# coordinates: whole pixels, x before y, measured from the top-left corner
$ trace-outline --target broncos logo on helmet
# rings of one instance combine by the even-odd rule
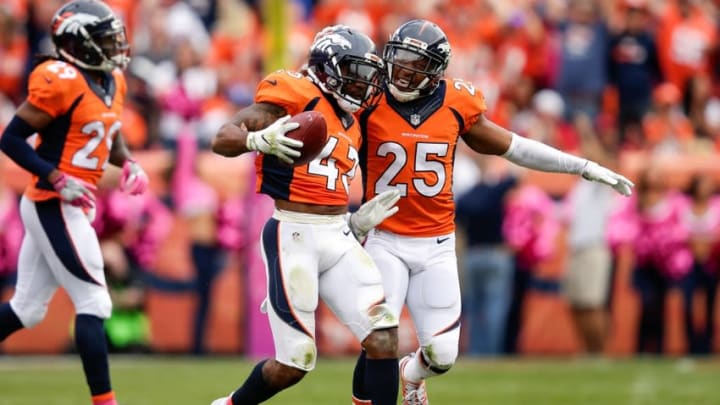
[[[384,49],[383,58],[387,66],[387,75],[388,87],[392,95],[400,102],[409,101],[432,93],[437,87],[449,63],[451,54],[451,48],[446,35],[438,25],[429,21],[417,19],[409,21],[401,25],[391,36]]]
[[[383,61],[376,53],[376,47],[369,37],[351,28],[344,26],[331,26],[317,34],[310,49],[308,63],[308,76],[326,93],[333,95],[342,109],[351,113],[363,107],[375,104],[378,100],[381,93],[380,88],[380,83],[383,72]]]
[[[110,7],[98,0],[75,0],[60,8],[54,16],[51,25],[51,34],[52,40],[60,57],[69,62],[83,69],[104,71],[109,72],[116,68],[124,69],[130,61],[129,54],[130,47],[127,41],[124,24],[114,14]]]

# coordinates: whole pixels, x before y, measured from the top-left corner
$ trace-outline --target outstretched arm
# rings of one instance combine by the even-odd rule
[[[235,114],[231,121],[221,126],[212,142],[212,151],[225,157],[234,157],[252,150],[274,155],[287,163],[292,163],[292,158],[300,156],[300,152],[295,149],[302,147],[302,142],[286,137],[285,133],[298,127],[298,123],[288,123],[289,116],[284,108],[268,103],[256,103]]]
[[[589,160],[563,152],[543,143],[519,136],[494,123],[482,115],[479,119],[463,137],[468,146],[478,153],[500,155],[506,159],[518,165],[540,171],[565,173],[581,175],[588,180],[601,182],[610,186],[623,195],[630,195],[633,183],[624,177]]]

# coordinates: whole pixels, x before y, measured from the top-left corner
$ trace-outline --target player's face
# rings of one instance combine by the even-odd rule
[[[427,76],[425,72],[433,70],[430,58],[408,50],[400,49],[395,49],[391,62],[392,64],[392,70],[390,80],[392,84],[402,91],[411,91],[419,88]]]
[[[342,93],[362,103],[371,98],[379,91],[379,86],[381,74],[380,69],[375,66],[358,63],[352,63],[341,67],[344,83],[341,88]]]
[[[126,39],[124,31],[120,31],[107,35],[101,37],[96,40],[98,45],[106,57],[117,62],[120,66],[124,60],[129,57],[129,45]]]

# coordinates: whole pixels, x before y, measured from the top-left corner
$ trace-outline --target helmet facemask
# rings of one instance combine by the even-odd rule
[[[341,108],[347,112],[352,113],[377,103],[381,94],[381,81],[383,73],[383,60],[373,53],[367,53],[362,56],[346,54],[339,58],[337,54],[332,56],[325,63],[312,65],[308,71],[309,75],[313,80],[325,92],[333,95]]]

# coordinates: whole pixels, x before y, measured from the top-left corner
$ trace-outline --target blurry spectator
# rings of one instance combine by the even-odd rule
[[[0,266],[0,297],[6,288],[14,286],[14,278],[17,271],[17,264],[20,247],[24,232],[18,209],[18,197],[15,192],[0,182],[0,225]]]
[[[553,202],[546,193],[536,186],[530,185],[524,185],[514,192],[507,203],[502,225],[503,235],[515,257],[515,268],[512,286],[512,297],[505,330],[504,345],[504,352],[508,354],[515,354],[518,350],[518,341],[521,330],[525,298],[531,283],[533,273],[541,262],[549,257],[555,248],[556,238],[560,227],[555,217],[555,207]]]
[[[680,284],[682,290],[684,302],[686,340],[689,354],[709,354],[712,350],[712,345],[714,341],[715,301],[718,285],[718,277],[720,273],[719,262],[713,251],[720,241],[720,199],[718,195],[714,179],[710,175],[698,173],[692,179],[687,192],[689,199],[688,203],[683,212],[683,220],[690,233],[690,246],[693,256],[693,270],[683,278]],[[696,306],[694,298],[697,291],[701,291],[703,295],[704,321],[700,326],[696,316]]]
[[[712,98],[707,104],[704,111],[703,122],[703,131],[710,142],[714,143],[714,149],[710,152],[720,153],[720,99],[716,98]]]
[[[0,4],[0,59],[2,59],[2,63],[0,63],[0,95],[5,94],[3,95],[18,105],[24,97],[24,91],[23,87],[26,62],[28,58],[28,44],[20,25],[21,21],[17,21],[10,8],[4,4]]]
[[[157,115],[159,111],[156,100],[148,94],[148,87],[146,82],[141,78],[135,75],[131,71],[127,71],[126,77],[126,81],[128,88],[128,94],[121,119],[123,123],[122,130],[125,141],[130,150],[136,150],[148,148],[154,143],[155,139],[150,134],[156,132],[156,127]]]
[[[680,107],[681,95],[678,89],[674,84],[667,82],[655,88],[653,92],[653,108],[645,117],[643,121],[643,128],[645,135],[646,147],[656,153],[675,153],[686,151],[694,137],[694,133],[691,123],[682,111]]]
[[[219,3],[223,0],[185,0],[194,12],[201,20],[206,31],[211,32],[215,26],[218,13]]]
[[[0,131],[3,131],[7,125],[13,117],[16,108],[14,103],[0,92]]]
[[[205,22],[191,5],[189,1],[179,0],[159,0],[159,5],[167,11],[165,18],[165,29],[169,36],[172,42],[177,43],[188,42],[193,49],[197,53],[204,56],[210,47],[210,38],[209,31],[206,27],[206,20],[211,26],[213,15],[209,13]],[[208,7],[208,12],[212,9]]]
[[[563,284],[564,294],[568,301],[575,326],[585,350],[589,353],[602,353],[608,331],[609,313],[608,300],[611,283],[611,270],[612,266],[611,253],[605,237],[607,224],[615,199],[614,193],[605,187],[598,187],[596,183],[579,181],[575,185],[566,198],[563,211],[563,216],[569,227],[567,236],[569,251],[569,255]],[[614,170],[617,163],[613,158],[613,152],[605,150],[592,130],[586,131],[591,124],[586,117],[585,122],[586,132],[583,134],[582,151],[584,156]]]
[[[227,112],[234,113],[235,109],[250,105],[257,84],[261,78],[263,63],[263,49],[254,45],[260,40],[259,27],[260,23],[257,18],[246,5],[222,3],[221,9],[223,13],[212,35],[212,47],[209,53],[207,64],[214,69],[217,75],[217,87],[213,96],[208,101],[212,104],[229,102],[234,105]],[[304,61],[308,55],[299,51],[293,46],[310,40],[304,32],[305,24],[299,26],[293,25],[289,47],[294,49],[290,49],[291,57],[295,58],[301,56]],[[207,101],[204,106],[203,121],[207,121]],[[206,132],[210,131],[214,133],[218,126],[207,127]],[[211,119],[216,122],[223,117],[215,115]],[[213,108],[213,114],[219,111]],[[200,136],[205,139],[205,134]]]
[[[643,117],[650,107],[652,90],[655,84],[660,81],[660,74],[655,41],[650,25],[646,0],[621,0],[621,10],[622,16],[621,31],[612,34],[609,45],[608,67],[609,81],[617,88],[619,103],[618,122],[620,128],[621,142],[626,138],[626,127],[640,125]]]
[[[456,206],[456,219],[459,229],[464,232],[467,245],[464,251],[466,256],[460,261],[464,263],[463,281],[461,287],[463,302],[463,324],[469,328],[467,351],[469,355],[497,355],[502,353],[507,316],[510,305],[514,267],[513,255],[504,240],[502,229],[506,199],[509,193],[517,185],[517,178],[513,175],[493,173],[488,166],[489,157],[478,155],[476,159],[481,169],[480,179],[474,186],[459,197]]]
[[[146,291],[143,281],[145,272],[151,271],[154,265],[157,251],[170,230],[171,214],[158,198],[150,190],[141,196],[130,196],[118,190],[113,190],[100,193],[97,202],[97,213],[93,225],[97,231],[105,264],[105,270],[108,286],[113,303],[113,311],[111,317],[104,324],[110,350],[117,352],[144,352],[148,350],[150,327],[145,311]]]
[[[162,112],[159,124],[159,128],[161,141],[166,148],[175,149],[176,137],[183,131],[185,126],[189,125],[193,127],[202,116],[202,107],[204,102],[215,95],[217,90],[217,74],[211,69],[202,65],[201,58],[188,41],[181,41],[176,44],[174,59],[174,80],[169,86],[158,93]],[[201,148],[205,149],[209,146],[210,138],[199,138],[203,133],[198,132],[193,129],[193,134]]]
[[[658,51],[660,63],[665,79],[675,85],[681,93],[684,93],[691,77],[699,73],[708,72],[710,51],[716,44],[717,38],[716,25],[706,13],[699,0],[668,0],[660,18],[657,34]]]
[[[27,5],[28,9],[26,27],[27,40],[29,45],[28,56],[25,67],[27,76],[30,72],[33,63],[32,59],[34,55],[43,54],[51,54],[54,48],[48,30],[50,23],[55,12],[63,4],[67,2],[64,0],[28,0]]]
[[[561,50],[560,59],[560,68],[555,86],[564,99],[566,107],[566,119],[570,120],[578,113],[585,113],[593,119],[599,114],[604,90],[607,78],[606,70],[607,66],[606,60],[608,39],[608,34],[604,22],[600,19],[599,8],[595,0],[575,0],[569,3],[569,12],[567,22],[561,23],[559,37]]]
[[[506,18],[503,35],[497,46],[497,59],[503,86],[513,86],[521,76],[531,79],[534,87],[543,88],[551,86],[553,78],[557,75],[559,52],[560,52],[552,26],[545,25],[541,17],[533,8],[525,7],[526,8],[513,10]]]
[[[130,261],[121,241],[113,238],[108,238],[100,241],[101,250],[105,266],[105,274],[113,305],[113,310],[111,316],[105,323],[105,334],[110,352],[149,352],[149,339],[150,331],[149,320],[145,313],[146,290],[137,264]]]
[[[713,85],[711,81],[711,77],[707,74],[699,74],[690,79],[682,100],[683,108],[691,124],[695,134],[694,141],[691,145],[689,152],[706,153],[713,150],[715,140],[708,131],[710,129],[706,120],[707,118],[706,113],[708,105],[715,100],[713,96]]]
[[[205,354],[205,334],[210,306],[213,281],[224,265],[224,252],[218,242],[219,233],[217,215],[219,204],[217,192],[199,177],[196,169],[198,148],[197,140],[190,126],[186,124],[177,136],[177,151],[175,165],[172,175],[172,195],[175,212],[187,222],[190,233],[190,250],[195,276],[195,289],[197,300],[192,336],[192,354]]]
[[[692,258],[688,245],[688,233],[682,221],[682,197],[675,191],[667,190],[665,175],[658,167],[650,166],[640,174],[636,187],[636,194],[622,201],[617,209],[611,216],[608,228],[608,239],[614,251],[629,251],[633,253],[635,268],[632,274],[632,283],[640,297],[640,313],[637,337],[636,352],[661,354],[664,350],[665,326],[665,298],[670,285],[685,276],[691,270]]]
[[[564,120],[565,104],[562,98],[556,91],[549,89],[543,89],[533,95],[531,109],[518,112],[512,119],[511,128],[520,134],[553,146],[564,151],[573,152],[579,150],[579,140],[573,127]]]
[[[531,108],[532,98],[536,90],[534,86],[533,81],[529,78],[522,76],[516,82],[509,86],[502,87],[496,104],[492,112],[493,121],[508,128],[512,126],[512,121],[519,111],[527,110]]]

